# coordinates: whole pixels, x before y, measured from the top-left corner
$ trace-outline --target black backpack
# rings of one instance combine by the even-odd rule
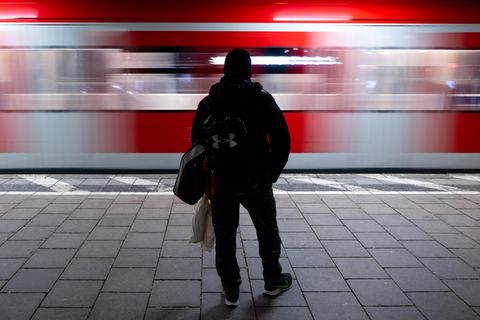
[[[219,99],[209,104],[209,108],[211,113],[204,123],[205,141],[207,176],[207,195],[211,198],[218,196],[238,196],[246,193],[252,185],[252,181],[251,166],[253,165],[249,142],[248,129],[247,101],[243,99],[239,101],[222,101]]]

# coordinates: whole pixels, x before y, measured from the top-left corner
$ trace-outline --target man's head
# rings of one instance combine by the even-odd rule
[[[224,65],[224,73],[226,77],[245,79],[250,79],[252,74],[251,67],[251,59],[249,54],[246,50],[240,49],[233,49],[227,54]]]

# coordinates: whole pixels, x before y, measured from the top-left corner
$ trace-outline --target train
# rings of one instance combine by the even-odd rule
[[[190,146],[191,125],[198,103],[221,77],[226,53],[233,48],[247,49],[252,56],[253,72],[252,81],[258,81],[273,95],[284,114],[291,132],[291,154],[286,170],[480,169],[480,5],[474,2],[390,1],[379,4],[372,0],[331,1],[244,1],[237,3],[181,0],[171,3],[140,0],[133,2],[87,0],[76,3],[55,0],[19,1],[0,2],[0,170],[94,170],[177,170],[181,156]]]

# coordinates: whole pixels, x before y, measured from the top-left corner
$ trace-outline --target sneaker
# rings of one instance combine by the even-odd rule
[[[277,283],[271,284],[265,284],[265,294],[269,295],[270,296],[276,296],[281,293],[291,288],[292,284],[292,277],[290,273],[283,273]]]
[[[223,290],[223,293],[225,297],[225,304],[226,306],[235,307],[239,305],[239,290]]]

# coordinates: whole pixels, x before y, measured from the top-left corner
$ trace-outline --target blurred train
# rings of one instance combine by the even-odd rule
[[[343,2],[338,0],[324,1],[244,1],[234,4],[225,2],[180,0],[169,4],[144,0],[126,3],[119,1],[84,1],[76,3],[56,0],[30,2],[18,1],[0,2],[0,169],[36,168],[41,169],[177,169],[180,155],[190,146],[191,124],[198,102],[222,75],[224,57],[231,48],[240,47],[249,50],[253,58],[254,81],[259,81],[272,94],[283,111],[291,131],[293,152],[286,169],[418,168],[480,169],[480,27],[479,4],[459,1],[454,4],[430,1],[389,1],[379,5],[372,0]]]

